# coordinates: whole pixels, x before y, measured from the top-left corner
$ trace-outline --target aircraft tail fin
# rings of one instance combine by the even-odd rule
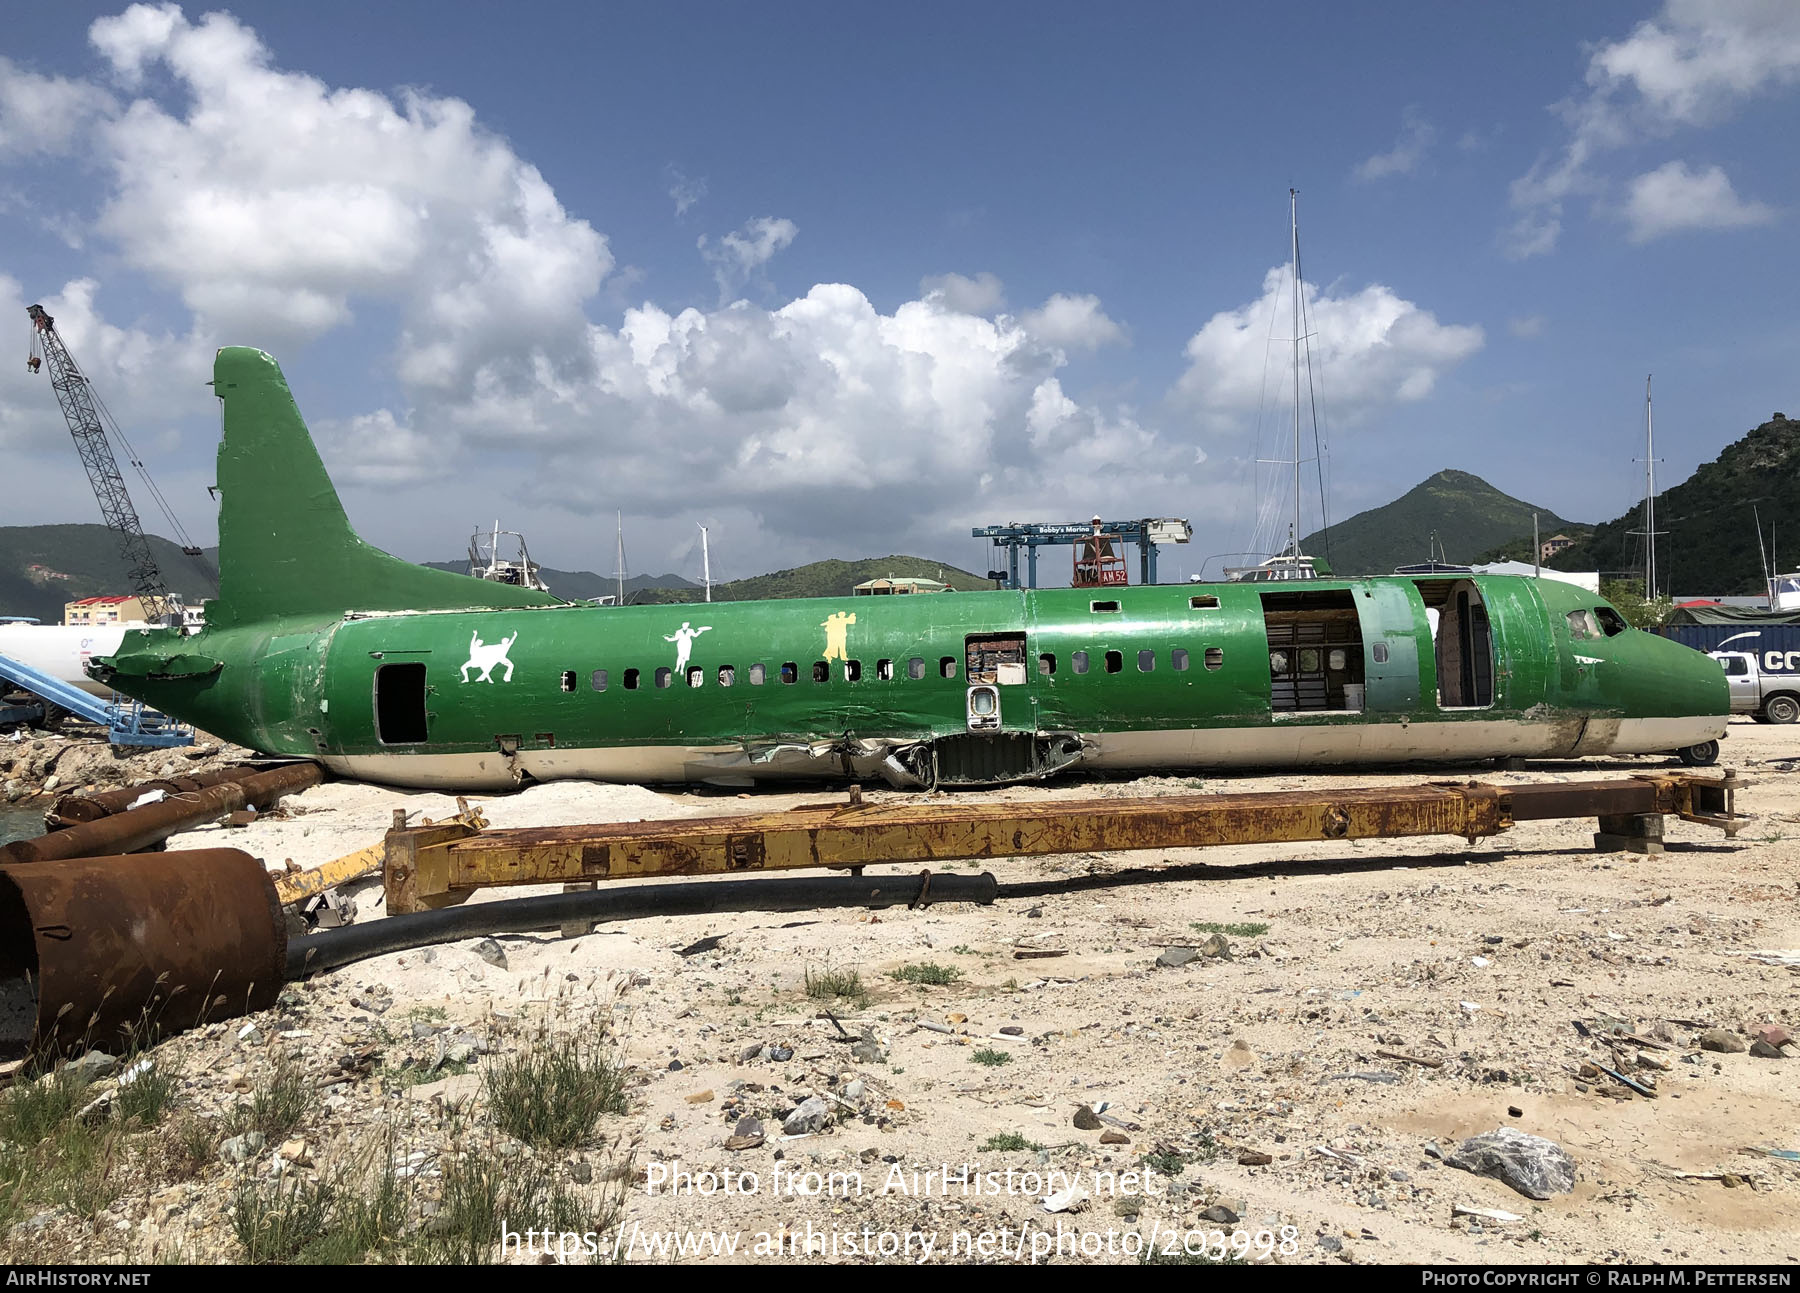
[[[414,565],[365,543],[352,528],[275,358],[254,348],[229,347],[220,349],[215,359],[214,390],[224,403],[223,434],[217,461],[217,485],[222,495],[219,519],[220,597],[206,609],[209,626],[224,627],[278,617],[369,611],[520,607],[558,604],[560,600],[547,594]]]

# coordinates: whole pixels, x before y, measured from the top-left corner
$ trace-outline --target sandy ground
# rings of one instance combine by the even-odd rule
[[[993,863],[1002,884],[1031,887],[994,905],[639,919],[577,938],[503,935],[504,970],[477,957],[473,941],[366,961],[312,981],[301,1017],[321,1056],[378,1024],[360,1009],[372,989],[394,994],[388,1022],[427,1009],[472,1030],[579,1000],[610,1013],[633,1073],[632,1110],[606,1129],[612,1154],[636,1146],[624,1224],[630,1244],[659,1232],[738,1235],[742,1259],[761,1235],[822,1238],[825,1259],[865,1260],[871,1243],[941,1263],[952,1244],[1042,1247],[1064,1231],[1059,1260],[1130,1261],[1132,1239],[1194,1229],[1265,1233],[1278,1261],[1787,1262],[1800,1256],[1800,1165],[1760,1151],[1800,1149],[1800,1062],[1699,1049],[1699,1031],[1800,1023],[1800,972],[1745,953],[1800,948],[1800,746],[1794,729],[1734,722],[1723,759],[1746,779],[1738,808],[1756,818],[1737,838],[1671,820],[1661,857],[1593,853],[1591,821],[1530,823],[1473,848],[1446,838],[1058,857]],[[378,841],[395,807],[435,819],[455,811],[449,797],[334,783],[290,799],[280,820],[188,833],[170,847],[238,845],[279,866],[314,865]],[[742,796],[561,783],[479,800],[495,827],[716,814],[820,801],[843,792]],[[1577,1162],[1575,1191],[1539,1202],[1438,1161],[1462,1138],[1508,1125],[1553,1140]],[[1355,775],[1084,781],[988,793],[992,801],[1417,783],[1443,770],[1394,769]],[[1571,780],[1664,766],[1660,760],[1595,760],[1477,776],[1506,783]],[[1159,951],[1205,941],[1204,922],[1266,924],[1266,933],[1228,934],[1233,954],[1163,969]],[[247,1062],[233,1027],[173,1044],[219,1072]],[[836,1125],[821,1134],[784,1139],[780,1116],[813,1094],[832,1105]],[[867,1003],[823,1003],[806,992],[807,975],[855,970]],[[1204,879],[1094,885],[1091,880],[1163,863],[1207,865]],[[155,1203],[120,1207],[128,1253],[156,1251]],[[950,986],[912,986],[892,973],[927,961],[959,972]],[[1040,1200],[1066,1178],[1089,1190],[1078,1211],[1050,1214]],[[732,1152],[723,1143],[745,1114],[766,1123],[765,1144]],[[1595,1062],[1657,1085],[1648,1099],[1581,1065]],[[381,916],[379,884],[353,886],[361,921]],[[820,1007],[875,1044],[854,1054]],[[1516,1213],[1515,1222],[1452,1216],[1456,1205]],[[1607,1045],[1608,1026],[1662,1043]],[[349,1114],[312,1135],[354,1135]],[[1097,1128],[1073,1125],[1081,1105],[1101,1111]],[[722,941],[701,954],[679,954],[707,935]],[[807,1194],[809,1170],[835,1185]]]

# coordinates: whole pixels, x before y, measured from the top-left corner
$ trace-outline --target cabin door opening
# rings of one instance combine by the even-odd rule
[[[427,741],[426,666],[422,661],[381,665],[376,671],[374,685],[375,716],[378,739],[384,744],[415,744]]]
[[[998,732],[1002,722],[1000,688],[1025,684],[1027,680],[1026,655],[1026,639],[1023,633],[968,635],[965,640],[965,657],[967,682],[966,705],[967,729],[972,732]]]
[[[1487,708],[1493,704],[1494,652],[1489,614],[1478,588],[1468,580],[1418,582],[1429,612],[1435,611],[1434,636],[1439,708]]]
[[[1273,713],[1324,712],[1361,712],[1364,708],[1364,647],[1359,616],[1351,590],[1262,593],[1270,675],[1270,706]]]

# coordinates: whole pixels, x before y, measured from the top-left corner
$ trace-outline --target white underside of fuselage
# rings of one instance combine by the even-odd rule
[[[1723,737],[1727,720],[1722,715],[1692,717],[1531,721],[1520,719],[1312,724],[1280,721],[1267,726],[1108,733],[1083,736],[1084,754],[1072,767],[1109,771],[1346,766],[1412,762],[1457,762],[1496,757],[1565,758],[1597,755],[1666,753]],[[847,757],[836,743],[794,744],[753,751],[740,745],[522,749],[515,753],[393,753],[323,757],[320,761],[339,776],[391,785],[442,790],[509,790],[524,781],[579,780],[639,783],[694,783],[733,786],[799,780],[880,778],[889,753],[913,741],[864,742],[860,753]]]

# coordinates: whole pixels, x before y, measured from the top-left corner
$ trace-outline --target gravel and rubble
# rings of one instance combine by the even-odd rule
[[[54,799],[63,794],[109,790],[146,780],[189,775],[239,763],[256,757],[250,750],[198,733],[193,745],[167,748],[129,747],[109,744],[103,731],[71,722],[68,732],[20,732],[0,739],[0,803],[50,806]]]
[[[244,1180],[324,1179],[382,1146],[425,1228],[446,1167],[473,1153],[542,1166],[590,1207],[621,1194],[626,1235],[737,1233],[744,1259],[761,1233],[792,1248],[810,1234],[900,1237],[911,1260],[946,1261],[953,1234],[1239,1232],[1292,1236],[1277,1262],[1780,1262],[1800,1258],[1799,1001],[1800,795],[1791,729],[1733,723],[1726,756],[1745,779],[1738,807],[1756,818],[1737,838],[1671,820],[1661,856],[1592,853],[1590,821],[1534,822],[1473,848],[1440,838],[1058,857],[992,863],[1003,882],[1034,882],[1032,896],[973,906],[661,917],[601,926],[585,936],[507,935],[382,956],[287,988],[275,1009],[168,1040],[146,1056],[179,1081],[161,1125],[134,1138],[159,1147],[121,1154],[116,1196],[90,1214],[35,1203],[0,1227],[0,1259],[243,1261],[231,1214]],[[576,1147],[546,1152],[497,1131],[481,1073],[550,1032],[586,1029],[615,1038],[628,1102]],[[276,818],[178,836],[171,848],[233,843],[280,867],[316,865],[376,841],[395,808],[435,819],[455,811],[451,797],[331,783],[294,797]],[[820,801],[840,792],[740,795],[560,783],[480,800],[495,826],[727,813]],[[988,793],[996,800],[1409,784],[1444,772],[1390,769],[1375,773],[1072,781]],[[1500,1133],[1502,1145],[1549,1141],[1571,1166],[1542,1199],[1453,1165],[1470,1139]],[[235,1109],[296,1064],[317,1096],[288,1132],[226,1150]],[[1627,774],[1654,760],[1596,760],[1476,775],[1505,783]],[[1163,860],[1214,868],[1201,882],[1091,884]],[[355,886],[359,921],[380,918],[380,887]],[[870,1261],[842,1245],[818,1260]],[[1054,1260],[1134,1260],[1076,1250]]]

